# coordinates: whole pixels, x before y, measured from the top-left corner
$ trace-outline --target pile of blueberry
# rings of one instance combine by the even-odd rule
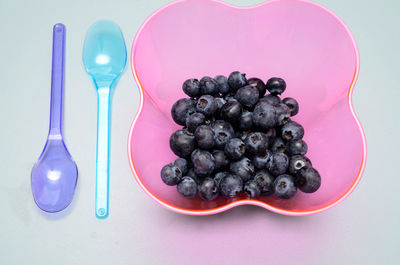
[[[191,98],[183,98],[174,103],[171,112],[173,120],[184,128],[173,133],[170,138],[170,148],[179,158],[162,168],[161,177],[164,183],[171,186],[176,185],[179,193],[186,197],[193,197],[198,193],[203,200],[214,200],[220,195],[231,198],[239,196],[255,197],[273,194],[279,198],[288,199],[294,196],[298,189],[306,193],[313,193],[321,186],[321,178],[317,170],[312,167],[312,162],[305,156],[308,146],[303,140],[304,128],[290,118],[298,113],[299,107],[295,99],[288,97],[281,100],[279,96],[286,90],[286,84],[283,79],[274,77],[269,79],[266,84],[258,78],[247,79],[245,74],[235,71],[227,77],[219,75],[214,78],[206,76],[199,81],[195,79],[188,79],[183,84],[183,91]]]

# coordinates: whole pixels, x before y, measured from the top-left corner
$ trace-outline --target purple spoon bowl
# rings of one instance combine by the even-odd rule
[[[71,202],[73,197],[77,181],[78,174],[77,167],[66,147],[62,135],[62,110],[64,78],[64,58],[65,36],[65,26],[62,24],[56,24],[53,28],[53,44],[52,67],[51,98],[50,121],[50,127],[48,137],[44,148],[38,160],[34,166],[31,173],[31,186],[34,199],[39,208],[47,212],[57,212],[62,210],[68,206]]]

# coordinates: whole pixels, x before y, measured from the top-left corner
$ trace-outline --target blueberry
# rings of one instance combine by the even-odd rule
[[[205,76],[200,80],[201,90],[202,95],[214,95],[218,94],[218,85],[216,81],[212,78],[208,76]]]
[[[294,182],[294,178],[290,175],[284,174],[285,175],[281,175],[276,178],[273,184],[275,194],[278,198],[287,199],[291,198],[292,197],[296,194],[297,190],[297,189]]]
[[[247,85],[247,83],[246,74],[240,73],[239,71],[235,71],[231,73],[228,78],[228,83],[230,87],[232,92],[235,92],[240,88],[246,85]]]
[[[241,139],[242,141],[246,141],[245,140],[247,137],[249,133],[248,131],[238,131],[235,133],[236,137],[237,138]]]
[[[187,173],[188,169],[188,163],[186,159],[182,158],[180,158],[176,159],[173,163],[173,165],[174,165],[179,168],[182,173],[182,175],[185,175]]]
[[[227,122],[222,120],[216,120],[216,121],[212,123],[212,129],[214,130],[215,136],[215,148],[217,149],[224,150],[226,142],[230,139],[234,137],[234,131],[230,123]]]
[[[301,139],[304,135],[304,129],[301,125],[296,122],[292,121],[288,121],[282,128],[282,139],[287,140],[285,141],[296,140]]]
[[[300,170],[297,174],[297,179],[296,183],[300,190],[306,193],[312,193],[316,191],[320,188],[321,184],[321,179],[320,175],[318,171],[311,167],[307,168],[304,168]]]
[[[276,136],[276,132],[275,128],[272,128],[268,129],[265,133],[265,134],[267,138],[269,143],[271,144],[274,140]]]
[[[237,196],[242,192],[243,186],[243,182],[242,178],[236,175],[231,174],[227,174],[224,178],[223,177],[220,183],[220,187],[221,193],[223,196],[233,198]]]
[[[271,157],[270,162],[268,166],[268,169],[270,173],[276,176],[283,174],[287,171],[289,163],[289,160],[286,154],[280,152],[273,154]]]
[[[230,162],[224,151],[220,150],[214,150],[212,154],[214,158],[215,162],[215,171],[217,171],[223,169],[228,166]]]
[[[263,169],[267,168],[268,165],[272,155],[272,152],[268,150],[267,149],[264,155],[256,155],[252,157],[252,164],[258,169]]]
[[[177,156],[182,157],[188,157],[196,147],[196,142],[195,137],[193,134],[186,130],[178,130],[171,135],[170,140],[170,147],[171,149]]]
[[[192,178],[198,185],[201,184],[202,178],[196,175],[193,168],[189,168],[188,173],[187,171],[186,176]]]
[[[299,110],[299,106],[298,102],[294,99],[289,97],[285,98],[281,101],[286,105],[287,105],[290,111],[290,115],[293,116],[297,114]]]
[[[243,189],[246,194],[249,198],[254,198],[260,196],[261,192],[261,190],[259,186],[255,180],[250,180],[246,182]]]
[[[285,90],[286,88],[286,84],[284,80],[280,78],[276,77],[272,77],[274,78],[271,78],[267,81],[266,86],[267,90],[273,95],[282,94]]]
[[[230,167],[230,171],[234,174],[240,177],[245,181],[249,180],[254,176],[255,172],[255,168],[254,166],[248,158],[245,157],[238,161],[231,162]]]
[[[206,119],[204,114],[196,112],[192,114],[186,118],[186,126],[188,130],[189,131],[193,133],[196,129],[199,126],[203,124],[204,124]]]
[[[288,106],[282,103],[277,103],[279,104],[274,105],[277,115],[277,125],[281,126],[282,125],[286,124],[290,119],[290,110]]]
[[[253,123],[258,127],[264,130],[267,130],[275,126],[277,122],[277,116],[275,108],[270,104],[265,102],[259,102],[255,107],[255,108],[253,112]]]
[[[182,180],[178,183],[177,188],[178,192],[184,196],[187,197],[193,197],[196,195],[197,191],[197,184],[195,180],[190,177],[186,176],[182,178]]]
[[[189,79],[184,82],[182,88],[185,94],[186,94],[190,97],[197,97],[201,96],[200,82],[196,79],[192,79]]]
[[[219,172],[215,174],[213,178],[218,187],[220,187],[221,180],[226,176],[230,174],[227,172]]]
[[[242,140],[241,140],[238,138],[232,138],[226,143],[225,148],[225,153],[230,159],[235,160],[242,158],[246,150],[245,145]]]
[[[192,114],[196,112],[196,105],[194,100],[186,98],[183,98],[174,103],[171,110],[171,114],[174,121],[178,124],[183,126],[186,125],[186,118]]]
[[[253,123],[252,112],[246,111],[247,110],[243,111],[239,119],[238,123],[238,127],[239,129],[244,131],[252,129],[253,125]]]
[[[217,106],[216,110],[216,114],[220,114],[219,113],[223,105],[226,104],[226,100],[224,98],[216,97],[215,100]]]
[[[227,103],[223,105],[220,111],[220,117],[223,119],[232,123],[234,123],[238,122],[241,116],[243,109],[241,104],[237,101],[227,101]]]
[[[274,153],[282,152],[282,153],[286,152],[286,145],[284,141],[280,137],[276,137],[272,143],[270,147],[271,151]]]
[[[292,155],[304,155],[307,153],[308,147],[306,143],[306,142],[301,139],[297,139],[299,140],[295,140],[288,142],[287,147],[287,151]]]
[[[241,103],[243,107],[250,109],[254,108],[255,104],[258,102],[259,96],[259,92],[256,86],[247,85],[238,89],[235,95],[235,99],[239,101]]]
[[[206,116],[212,116],[216,110],[217,108],[217,104],[214,97],[210,95],[202,95],[198,100],[196,106],[196,110],[201,113],[202,113]]]
[[[204,123],[206,125],[212,126],[210,125],[217,119],[213,116],[209,117],[206,117],[206,119]]]
[[[273,187],[273,183],[275,178],[266,170],[261,170],[256,172],[254,179],[260,188],[261,190],[261,194],[264,195],[269,195],[273,193],[274,191]]]
[[[269,145],[267,137],[264,133],[258,132],[250,132],[244,142],[246,147],[246,149],[250,154],[255,155],[260,155],[265,154],[265,153]]]
[[[208,176],[214,171],[215,167],[215,162],[214,158],[209,152],[204,150],[197,149],[193,151],[191,155],[191,159],[193,163],[194,169],[194,173],[199,176],[202,177],[206,177]]]
[[[161,178],[164,183],[170,186],[172,186],[176,185],[180,181],[183,176],[182,172],[181,171],[177,166],[171,164],[167,164],[169,165],[164,166],[161,171]]]
[[[223,95],[225,95],[229,93],[230,89],[228,82],[228,78],[222,75],[218,75],[213,79],[216,81],[219,92]]]
[[[205,178],[201,184],[199,188],[199,193],[200,197],[204,200],[208,200],[209,201],[213,200],[217,198],[219,194],[219,189],[217,185],[213,179],[211,178]]]
[[[204,125],[198,126],[195,132],[195,136],[197,143],[198,146],[203,149],[210,149],[214,147],[215,142],[214,138],[215,138],[214,132],[210,126]]]
[[[307,168],[312,167],[312,164],[310,160],[305,156],[297,155],[295,155],[290,157],[288,171],[291,174],[295,174],[300,170],[304,168]]]
[[[275,105],[280,103],[281,101],[279,97],[280,96],[274,95],[269,94],[263,97],[258,101],[262,102],[266,102],[272,105]]]
[[[248,84],[257,88],[259,92],[259,96],[260,98],[264,96],[266,92],[266,86],[264,82],[261,79],[257,78],[251,78],[249,79],[248,80]]]

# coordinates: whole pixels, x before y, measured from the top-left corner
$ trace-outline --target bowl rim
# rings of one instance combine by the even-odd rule
[[[348,190],[336,200],[327,205],[316,209],[305,211],[294,211],[281,209],[273,206],[261,201],[246,199],[231,202],[219,207],[205,210],[192,210],[176,206],[168,203],[162,200],[152,193],[142,182],[136,169],[132,156],[131,143],[133,131],[137,120],[142,111],[144,102],[144,93],[151,98],[142,86],[135,68],[134,59],[134,55],[138,38],[146,25],[154,16],[173,5],[183,2],[193,1],[191,0],[178,0],[169,3],[155,10],[142,24],[136,34],[132,43],[131,50],[130,62],[132,74],[139,89],[140,99],[140,105],[130,127],[128,138],[128,155],[130,167],[133,174],[140,187],[144,190],[147,195],[160,205],[168,209],[181,214],[198,216],[201,215],[210,215],[219,213],[240,205],[255,205],[279,214],[291,216],[304,216],[319,213],[327,210],[337,205],[349,196],[354,190],[360,181],[366,165],[367,149],[366,138],[361,124],[354,110],[352,99],[353,90],[359,74],[360,68],[360,57],[358,47],[355,39],[349,28],[340,17],[323,5],[307,0],[295,0],[295,1],[309,4],[322,9],[334,17],[344,28],[351,39],[356,56],[356,68],[347,95],[348,104],[352,115],[357,125],[362,138],[363,148],[362,161],[357,176]],[[251,9],[266,5],[284,0],[272,0],[249,6],[238,6],[227,3],[220,0],[209,0],[207,1],[214,2],[236,9]]]

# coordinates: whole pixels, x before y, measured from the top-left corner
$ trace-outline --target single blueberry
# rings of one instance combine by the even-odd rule
[[[247,85],[238,89],[235,95],[235,99],[239,101],[244,108],[250,109],[254,108],[255,104],[258,102],[259,98],[259,92],[257,88],[257,87],[251,85]]]
[[[177,166],[171,164],[167,164],[169,165],[164,166],[161,171],[161,178],[164,183],[170,186],[172,186],[176,185],[180,181],[183,176],[182,172],[181,171]]]
[[[282,100],[283,103],[288,106],[290,111],[290,115],[293,116],[297,114],[299,110],[299,106],[298,102],[295,99],[288,97]]]
[[[274,105],[277,115],[277,125],[281,126],[287,123],[290,119],[290,110],[288,106],[282,103],[277,103],[279,104]]]
[[[232,138],[226,143],[225,148],[225,153],[230,159],[235,160],[242,158],[245,153],[246,150],[245,145],[242,140],[241,140],[238,138]]]
[[[250,154],[255,155],[260,155],[265,154],[269,144],[267,137],[264,133],[258,132],[250,132],[244,142],[245,144],[246,149]]]
[[[214,150],[212,154],[214,158],[215,162],[215,171],[217,171],[223,169],[228,166],[230,162],[224,151],[220,150]]]
[[[221,180],[226,176],[230,174],[227,172],[219,172],[215,174],[213,178],[218,187],[220,187]]]
[[[212,78],[208,76],[205,76],[200,80],[201,90],[202,95],[215,95],[219,93],[218,89],[218,85],[216,81]]]
[[[279,152],[274,154],[271,157],[270,162],[268,166],[268,171],[275,176],[277,176],[283,174],[287,171],[289,163],[289,160],[286,154],[284,153]]]
[[[254,177],[254,182],[255,180],[261,190],[261,195],[269,195],[273,193],[274,191],[273,185],[275,178],[266,170],[259,170],[261,171],[257,171]]]
[[[201,96],[200,82],[196,79],[192,78],[193,79],[189,79],[184,82],[182,88],[185,94],[186,94],[190,97],[197,97]]]
[[[261,102],[266,102],[272,105],[275,105],[280,103],[281,101],[279,97],[280,96],[274,95],[273,95],[270,94],[266,95],[259,100]]]
[[[287,150],[290,155],[304,155],[307,153],[308,149],[306,142],[301,139],[296,140],[290,141],[287,144]]]
[[[284,141],[280,137],[276,137],[273,141],[270,147],[270,148],[273,153],[277,153],[280,152],[285,153],[286,151],[286,145]]]
[[[192,114],[196,112],[196,104],[194,100],[186,98],[183,98],[174,103],[171,110],[171,115],[174,121],[178,124],[184,126],[186,125],[186,118]]]
[[[217,104],[214,97],[210,95],[202,95],[198,100],[196,106],[196,110],[201,113],[202,113],[206,116],[212,116],[216,110],[217,108]]]
[[[196,142],[195,137],[193,134],[186,130],[178,130],[173,133],[170,138],[170,147],[171,149],[177,156],[182,157],[188,157],[196,147]]]
[[[300,170],[297,174],[297,179],[296,183],[300,190],[306,193],[312,193],[316,191],[320,188],[321,184],[321,178],[319,172],[315,169],[311,167],[307,168],[304,168]]]
[[[303,138],[304,134],[304,129],[301,125],[296,122],[292,121],[288,121],[282,128],[282,139],[287,140],[285,141],[297,140]]]
[[[252,112],[246,110],[244,111],[243,111],[241,115],[237,124],[238,124],[237,126],[240,130],[245,131],[252,129],[253,125],[253,123]]]
[[[263,155],[256,155],[252,157],[252,164],[258,169],[266,169],[269,164],[270,158],[271,160],[272,153],[270,150],[266,150],[265,154]]]
[[[226,197],[233,198],[237,196],[242,192],[243,188],[243,182],[242,178],[236,175],[230,174],[229,174],[224,177],[221,179],[219,187],[220,185],[221,194]]]
[[[220,111],[220,117],[224,120],[234,123],[238,122],[241,116],[243,109],[241,104],[237,101],[227,101],[227,103],[223,105]]]
[[[180,169],[182,173],[182,175],[185,175],[187,173],[188,169],[188,163],[186,159],[182,158],[180,158],[176,159],[173,163],[173,165],[174,165]]]
[[[199,193],[200,197],[204,200],[210,201],[215,199],[218,197],[219,193],[219,189],[217,185],[213,179],[208,177],[204,179],[199,188]]]
[[[215,135],[215,148],[217,149],[224,150],[226,142],[230,139],[234,137],[235,133],[230,123],[222,120],[217,120],[213,122],[211,126],[214,131]]]
[[[240,177],[245,181],[249,180],[254,176],[255,172],[255,167],[247,157],[245,157],[240,160],[232,162],[231,161],[230,167],[230,171],[234,174]]]
[[[259,102],[255,107],[255,108],[253,112],[253,122],[256,126],[265,131],[275,126],[277,122],[277,116],[275,108],[271,104],[264,102]]]
[[[184,196],[187,197],[193,197],[196,195],[197,191],[197,184],[195,180],[190,177],[186,176],[182,178],[182,180],[178,183],[177,188],[178,192]]]
[[[197,143],[198,146],[203,149],[210,149],[214,147],[215,141],[215,136],[214,132],[210,126],[206,125],[202,125],[198,127],[197,128],[195,132],[195,136]]]
[[[282,94],[285,90],[286,88],[286,84],[284,80],[280,78],[276,77],[272,77],[274,78],[271,78],[267,81],[266,86],[267,90],[273,95]]]
[[[193,134],[197,127],[205,123],[206,118],[204,114],[196,112],[192,114],[186,118],[186,126],[189,132],[190,130]]]
[[[240,88],[246,85],[247,85],[247,83],[246,74],[242,73],[239,72],[239,71],[235,71],[231,73],[228,78],[228,83],[230,87],[232,92],[235,92]]]
[[[257,78],[251,78],[249,79],[248,80],[248,84],[257,88],[259,92],[259,97],[261,98],[265,95],[266,91],[266,86],[264,82],[261,79]]]
[[[273,184],[274,188],[274,192],[277,197],[280,198],[285,199],[289,199],[295,195],[297,191],[297,188],[295,184],[294,179],[291,175],[285,174],[278,176],[275,180]]]
[[[230,92],[230,88],[229,86],[227,77],[226,77],[222,75],[218,75],[213,79],[216,81],[219,92],[223,95],[225,95],[229,93]]]
[[[289,173],[294,175],[295,174],[300,170],[304,168],[307,168],[312,167],[312,164],[310,160],[305,156],[297,155],[295,155],[290,157],[288,171]]]
[[[261,190],[259,186],[256,181],[252,180],[250,180],[246,182],[243,189],[247,196],[247,197],[252,198],[259,197],[261,193]]]
[[[192,162],[194,167],[194,173],[199,176],[202,177],[206,177],[210,175],[214,171],[215,167],[215,161],[213,156],[207,151],[199,149],[197,149],[192,152],[191,157]]]

